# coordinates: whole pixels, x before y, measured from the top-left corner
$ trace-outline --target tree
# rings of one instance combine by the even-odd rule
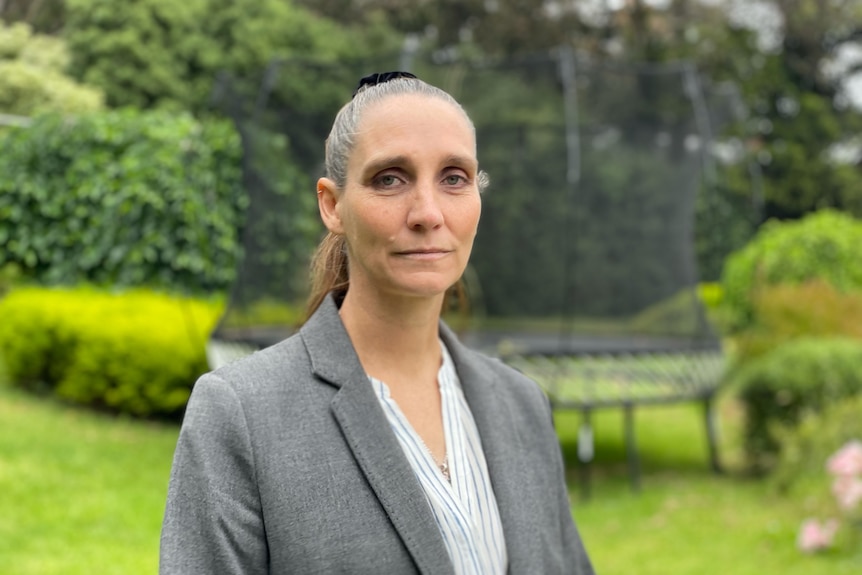
[[[398,0],[299,0],[302,4],[319,13],[343,22],[360,21],[369,14],[384,11],[390,24],[400,32],[426,38],[435,48],[442,49],[472,45],[488,56],[503,56],[545,50],[559,45],[587,30],[575,7],[576,3],[548,2],[544,0],[422,0],[418,1]]]
[[[0,20],[4,20],[8,23],[22,22],[28,24],[35,32],[51,34],[57,33],[62,27],[65,16],[65,0],[0,0]]]
[[[841,74],[827,74],[828,65],[845,46],[858,41],[862,34],[862,5],[855,1],[837,0],[828,3],[814,0],[775,0],[774,4],[783,22],[780,46],[776,53],[765,55],[762,71],[747,88],[755,110],[758,114],[760,156],[762,160],[766,183],[767,215],[786,218],[797,218],[810,211],[825,207],[844,209],[862,216],[862,173],[857,165],[837,160],[832,152],[836,146],[846,145],[862,126],[862,113],[847,103],[842,86],[852,68]]]
[[[650,8],[644,0],[630,0],[625,7],[606,17],[603,35],[615,39],[618,57],[656,61],[680,58],[694,60],[705,75],[717,81],[730,80],[740,85],[749,115],[747,122],[736,127],[735,135],[746,142],[747,152],[762,166],[765,202],[763,217],[794,218],[827,206],[862,214],[862,176],[858,165],[835,158],[834,149],[849,145],[862,126],[860,110],[850,105],[842,86],[850,74],[858,71],[859,65],[828,74],[842,50],[862,38],[862,6],[857,0],[775,0],[760,2],[727,1],[713,5],[691,0],[673,0],[665,10]]]
[[[102,105],[103,96],[99,90],[77,83],[64,74],[69,58],[65,43],[60,39],[33,33],[31,27],[23,22],[8,26],[0,20],[0,113],[27,116],[49,111],[70,113],[99,109]]]
[[[377,50],[386,50],[398,45],[398,40],[381,25],[362,31],[339,25],[285,0],[142,0],[129,4],[120,12],[111,0],[67,0],[68,19],[65,31],[73,54],[72,69],[77,78],[104,88],[110,106],[167,107],[200,110],[206,108],[218,72],[228,71],[236,75],[259,75],[272,59],[303,56],[331,60]]]

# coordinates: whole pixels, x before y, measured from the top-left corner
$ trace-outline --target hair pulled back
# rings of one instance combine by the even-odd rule
[[[347,168],[350,156],[355,146],[359,125],[365,111],[370,107],[390,97],[404,95],[420,95],[442,100],[451,104],[462,113],[475,133],[473,124],[461,105],[448,93],[417,78],[400,77],[379,84],[365,86],[359,89],[351,101],[344,105],[337,114],[325,145],[325,160],[326,176],[334,182],[340,194],[347,182]],[[311,289],[307,307],[307,317],[311,316],[330,292],[334,292],[337,298],[342,298],[349,286],[347,245],[343,236],[328,231],[314,253],[311,263]],[[481,192],[487,185],[487,175],[479,173],[478,184]]]

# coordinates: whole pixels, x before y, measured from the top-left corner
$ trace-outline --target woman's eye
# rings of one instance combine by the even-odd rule
[[[376,179],[375,182],[378,186],[385,187],[391,187],[396,185],[401,181],[398,177],[392,174],[383,174]]]

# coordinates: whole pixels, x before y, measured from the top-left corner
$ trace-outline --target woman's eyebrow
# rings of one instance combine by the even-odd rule
[[[446,166],[454,166],[467,169],[478,170],[478,162],[476,158],[458,155],[450,155],[445,158],[443,164]]]
[[[364,167],[362,171],[363,178],[371,177],[381,170],[396,167],[402,168],[411,164],[410,160],[406,156],[400,155],[384,157],[373,160]]]

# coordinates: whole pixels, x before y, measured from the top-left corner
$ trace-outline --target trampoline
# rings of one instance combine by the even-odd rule
[[[328,63],[299,60],[273,62],[261,80],[253,82],[224,76],[219,83],[219,101],[238,126],[244,145],[244,182],[250,198],[243,259],[229,305],[207,348],[212,367],[288,337],[301,321],[295,311],[304,299],[309,256],[323,229],[317,223],[314,182],[323,170],[323,143],[335,113],[359,77],[373,70],[406,69],[454,94],[476,123],[480,164],[491,176],[471,263],[464,277],[471,309],[470,316],[449,318],[465,343],[496,356],[533,378],[548,392],[554,410],[576,410],[583,415],[578,447],[583,494],[590,495],[589,465],[594,453],[592,415],[597,409],[622,408],[632,487],[641,486],[634,416],[636,407],[673,402],[700,402],[703,406],[708,466],[721,470],[712,405],[725,366],[720,341],[711,327],[697,294],[698,276],[694,246],[695,200],[717,176],[712,151],[715,135],[730,118],[732,90],[715,91],[689,62],[634,66],[586,61],[565,48],[504,61],[463,61],[444,53],[390,55],[374,61]]]

